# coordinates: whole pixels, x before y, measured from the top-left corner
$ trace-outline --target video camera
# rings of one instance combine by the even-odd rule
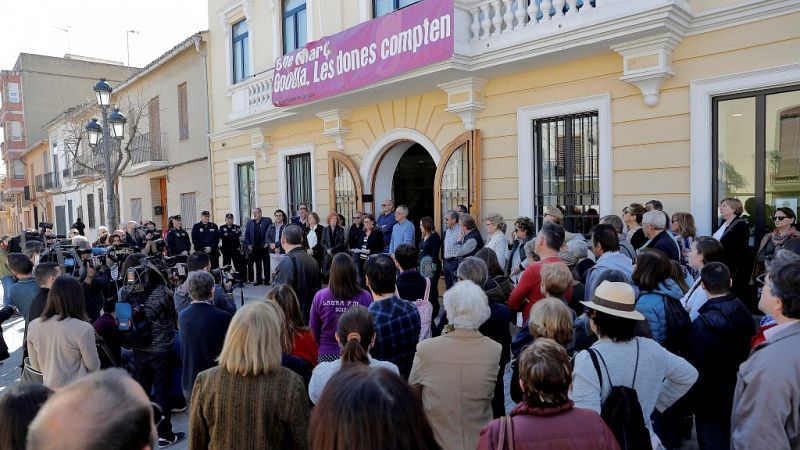
[[[232,293],[234,288],[238,287],[242,288],[244,286],[242,274],[236,271],[234,267],[229,264],[217,269],[213,269],[211,272],[215,279],[215,282],[221,286],[226,293]]]
[[[172,257],[166,257],[159,253],[153,256],[143,258],[138,266],[130,267],[125,275],[125,283],[131,292],[139,293],[158,285],[163,285],[167,286],[176,284],[176,280],[186,279],[186,269],[185,264],[179,263]]]

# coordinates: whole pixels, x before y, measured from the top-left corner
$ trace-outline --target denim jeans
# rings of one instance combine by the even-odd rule
[[[154,391],[153,399],[161,408],[164,414],[164,418],[158,426],[158,437],[170,440],[174,437],[171,421],[170,397],[173,377],[174,357],[173,352],[148,352],[134,351],[135,378],[148,394]]]
[[[14,275],[7,275],[0,278],[0,283],[2,284],[3,292],[3,306],[7,306],[11,305],[10,292],[10,288],[14,283]]]

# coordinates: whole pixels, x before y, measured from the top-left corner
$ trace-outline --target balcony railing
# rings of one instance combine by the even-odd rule
[[[45,188],[44,187],[43,179],[43,175],[40,174],[35,176],[35,188],[36,192],[44,192]]]
[[[167,158],[165,145],[166,139],[165,133],[152,133],[152,132],[135,136],[131,146],[131,160],[130,162],[133,166],[155,162],[166,162]]]
[[[549,22],[566,16],[587,15],[597,8],[595,0],[502,0],[480,0],[473,1],[470,11],[471,23],[470,21],[471,42],[486,40],[493,37],[518,31],[526,28],[543,27]]]
[[[43,181],[45,190],[55,190],[61,188],[60,173],[58,172],[48,172],[43,175]]]

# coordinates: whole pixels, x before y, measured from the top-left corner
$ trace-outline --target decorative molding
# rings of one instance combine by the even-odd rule
[[[260,154],[262,161],[267,162],[269,161],[269,155],[272,149],[272,128],[255,128],[250,130],[251,147],[256,154]]]
[[[657,105],[659,101],[661,84],[674,75],[671,65],[672,61],[672,52],[680,41],[680,37],[675,33],[664,33],[664,34],[610,46],[612,50],[620,54],[623,58],[623,76],[619,79],[635,85],[642,91],[645,105],[652,107]]]
[[[743,2],[695,14],[691,21],[690,27],[687,31],[687,36],[705,33],[776,17],[800,12],[800,3],[796,0],[762,0]]]
[[[208,138],[213,142],[221,141],[227,139],[235,138],[247,134],[247,132],[239,129],[233,129],[231,130],[223,130],[208,134]]]
[[[698,234],[710,235],[712,231],[712,213],[716,208],[712,203],[714,184],[712,153],[712,98],[715,96],[766,89],[800,83],[800,62],[755,70],[690,81],[691,145],[690,188],[691,195],[690,200],[691,211],[695,218]]]
[[[429,154],[438,167],[441,157],[439,151],[433,142],[426,136],[422,133],[416,130],[407,128],[396,128],[380,136],[373,142],[365,156],[363,158],[359,168],[359,173],[362,179],[363,185],[369,188],[372,184],[372,178],[376,173],[382,157],[394,144],[404,141],[412,141],[421,145]]]
[[[437,86],[448,94],[448,105],[445,110],[459,116],[462,120],[467,131],[473,131],[476,127],[477,116],[485,107],[483,99],[483,92],[488,80],[474,76],[441,84]]]
[[[344,109],[334,109],[318,113],[315,115],[323,121],[323,130],[322,134],[327,137],[334,137],[338,150],[344,150],[345,136],[349,133],[350,129],[349,127],[350,123],[351,111]]]

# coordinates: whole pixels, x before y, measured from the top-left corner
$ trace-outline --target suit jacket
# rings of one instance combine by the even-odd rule
[[[266,246],[268,244],[267,239],[267,231],[272,223],[272,219],[263,216],[259,224],[254,219],[250,219],[246,224],[244,236],[244,243],[247,247],[254,244],[256,233],[260,233],[262,245]]]
[[[303,314],[304,323],[309,323],[310,310],[314,295],[321,289],[321,277],[319,265],[301,246],[290,251],[283,259],[276,270],[274,284],[287,284],[291,286],[297,294]]]
[[[456,329],[445,335],[419,342],[408,382],[415,390],[420,390],[424,409],[430,421],[436,440],[444,450],[472,450],[477,447],[481,429],[493,419],[492,403],[501,354],[501,345],[475,330]]]
[[[268,247],[271,244],[275,244],[275,248],[274,253],[283,253],[283,251],[280,244],[280,240],[283,232],[286,226],[286,223],[278,225],[271,222],[266,232],[266,242]],[[276,228],[278,232],[278,237],[276,241],[275,236]]]

